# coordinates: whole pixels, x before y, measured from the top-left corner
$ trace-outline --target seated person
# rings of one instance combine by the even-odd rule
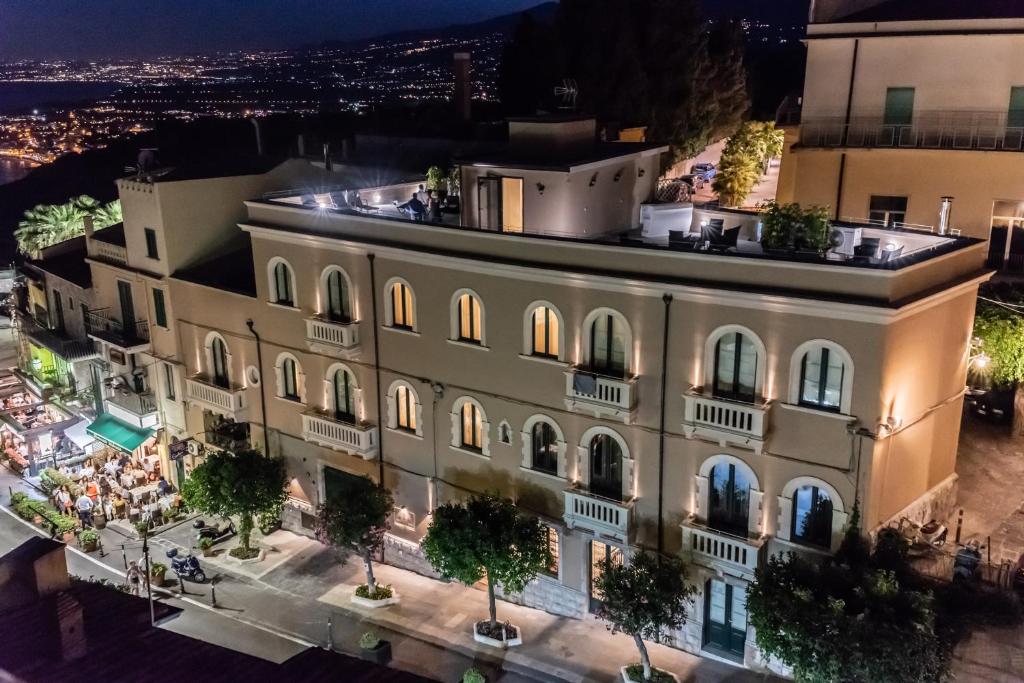
[[[124,519],[126,515],[127,503],[121,493],[116,493],[112,505],[113,514],[112,516],[118,519]]]
[[[159,496],[164,496],[169,494],[172,490],[170,483],[162,476],[160,476],[158,482],[157,488]]]
[[[422,221],[427,208],[418,197],[415,191],[408,202],[399,205],[396,200],[395,206],[401,213],[405,214],[410,218],[416,221]]]

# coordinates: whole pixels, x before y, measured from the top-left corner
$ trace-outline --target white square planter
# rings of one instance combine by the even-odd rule
[[[627,672],[627,665],[620,668],[620,672],[623,683],[636,683],[635,679],[630,678]],[[652,671],[656,669],[669,676],[677,683],[680,683],[680,680],[676,674],[666,671],[662,669],[658,669],[652,665]]]
[[[239,559],[232,556],[229,551],[225,554],[228,560],[241,565],[252,564],[260,562],[264,560],[266,555],[266,550],[261,548],[257,557],[249,559]]]
[[[473,623],[473,636],[475,641],[489,646],[504,649],[521,645],[522,643],[522,632],[521,628],[513,624],[509,624],[516,630],[517,637],[506,640],[495,639],[481,634],[477,631],[477,623]]]
[[[351,599],[354,604],[366,608],[373,609],[386,607],[399,604],[400,598],[397,592],[393,590],[390,598],[376,600],[353,595]]]

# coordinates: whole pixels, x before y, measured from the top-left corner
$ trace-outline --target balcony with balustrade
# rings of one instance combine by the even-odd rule
[[[574,367],[566,372],[566,392],[565,405],[570,410],[595,416],[620,420],[627,425],[632,421],[636,406],[636,377],[614,377],[600,374],[584,367]]]
[[[371,461],[376,457],[378,449],[378,431],[376,426],[364,423],[345,421],[315,410],[302,415],[302,433],[305,440],[334,450],[346,452]]]
[[[152,393],[138,393],[126,390],[118,390],[111,396],[104,399],[104,405],[105,411],[124,422],[140,429],[154,429],[160,426],[157,401]]]
[[[799,142],[794,146],[809,148],[865,148],[1005,151],[1024,152],[1024,121],[1018,116],[1011,117],[1008,111],[916,111],[910,121],[898,123],[887,122],[882,114],[876,113],[847,117],[804,117],[801,123]]]
[[[142,319],[123,321],[113,314],[111,308],[88,310],[85,317],[86,327],[88,336],[107,345],[114,347],[126,353],[147,352],[150,348],[150,334],[148,320]]]
[[[772,403],[760,399],[750,402],[715,396],[702,388],[698,387],[683,395],[684,405],[684,412],[682,425],[684,434],[689,437],[701,437],[716,441],[723,446],[727,444],[751,449],[758,453],[762,451],[769,432],[769,419]]]
[[[201,408],[238,422],[248,422],[248,406],[245,389],[237,386],[223,387],[214,383],[204,375],[197,375],[186,379],[186,395],[188,400]]]
[[[633,531],[633,518],[634,500],[620,501],[603,497],[574,486],[564,491],[564,520],[569,529],[578,528],[589,531],[600,537],[610,538],[623,543],[630,542]]]
[[[711,528],[691,517],[681,524],[682,534],[682,553],[691,563],[719,572],[719,571],[750,580],[754,578],[754,572],[764,560],[768,539],[764,537],[757,538],[741,537]]]
[[[341,358],[352,358],[359,352],[359,328],[358,321],[337,321],[318,316],[306,319],[306,341],[311,351],[330,355]]]
[[[34,343],[49,350],[56,355],[69,362],[91,359],[99,356],[93,340],[73,337],[62,331],[50,328],[23,311],[18,311],[17,317],[19,330]]]

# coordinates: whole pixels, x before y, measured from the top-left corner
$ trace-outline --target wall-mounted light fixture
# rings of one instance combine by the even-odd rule
[[[595,172],[591,178],[589,184],[590,188],[596,185],[597,180],[598,176],[598,172]]]
[[[621,168],[614,176],[613,178],[613,182],[619,182],[623,173],[623,172]]]
[[[545,186],[542,182],[537,182],[536,185],[537,190],[539,194],[543,195],[543,194],[545,190]]]
[[[638,171],[638,177],[641,178],[645,176],[645,172],[646,172],[644,168],[639,168]]]

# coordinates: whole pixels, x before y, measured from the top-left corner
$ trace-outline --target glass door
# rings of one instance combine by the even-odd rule
[[[523,233],[523,179],[504,177],[501,182],[502,231],[506,232]]]
[[[705,611],[704,648],[734,658],[742,658],[744,654],[744,647],[746,636],[747,615],[746,606],[746,589],[711,578],[705,586]]]
[[[596,584],[608,567],[619,566],[623,563],[623,554],[622,549],[598,540],[592,540],[589,547],[589,579],[590,593],[589,606],[592,613],[597,612],[602,605],[603,595]]]
[[[478,215],[478,224],[481,229],[498,231],[502,230],[501,178],[496,176],[489,176],[478,179],[477,191]]]

